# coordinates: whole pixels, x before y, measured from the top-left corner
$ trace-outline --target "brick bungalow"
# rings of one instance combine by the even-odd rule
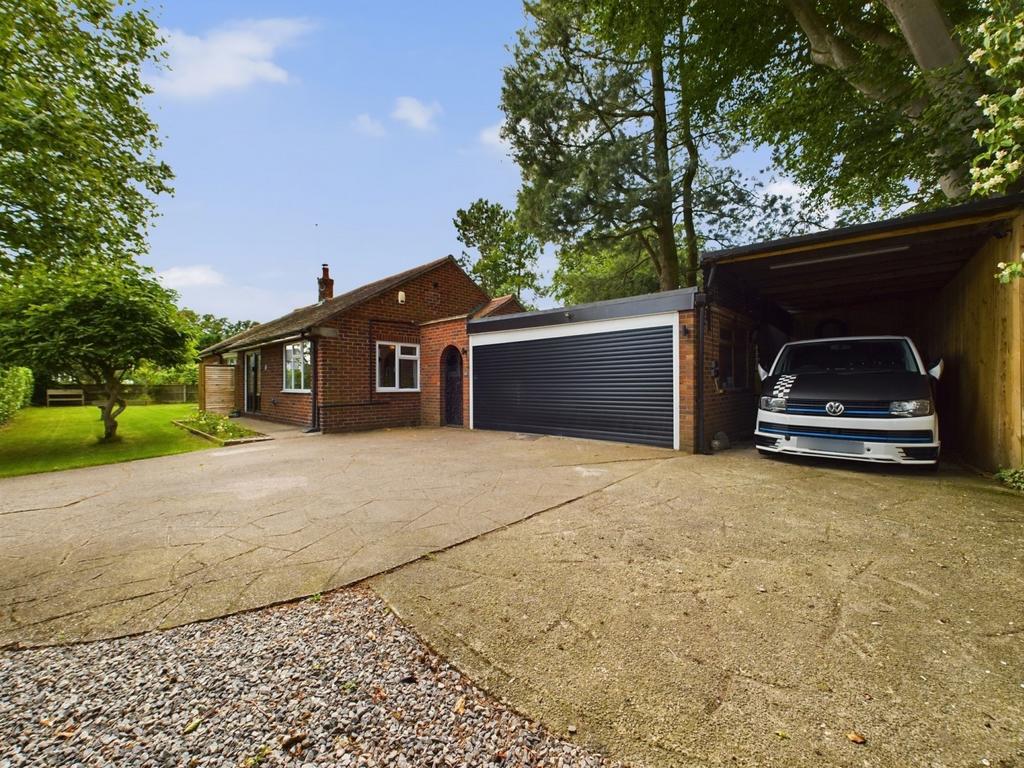
[[[200,408],[223,413],[234,412],[329,432],[418,425],[461,424],[468,407],[468,388],[461,385],[467,366],[464,328],[469,318],[523,311],[513,295],[492,299],[448,256],[335,296],[327,264],[318,280],[318,301],[224,340],[200,352]],[[451,394],[447,416],[442,410],[446,402],[439,387],[444,379]]]
[[[1024,256],[1024,195],[1015,195],[704,254],[700,287],[526,313],[511,296],[492,300],[448,257],[334,297],[326,268],[321,282],[321,301],[204,350],[202,406],[243,412],[331,431],[393,426],[457,424],[476,428],[606,439],[706,453],[714,444],[751,438],[759,393],[758,366],[769,368],[782,344],[790,340],[850,335],[907,335],[930,361],[943,358],[947,367],[937,393],[945,453],[957,453],[984,470],[1024,464],[1024,279],[1004,286],[992,278],[999,265]]]

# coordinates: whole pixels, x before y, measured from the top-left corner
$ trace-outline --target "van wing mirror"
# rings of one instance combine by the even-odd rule
[[[938,381],[940,380],[944,370],[944,360],[940,358],[939,360],[931,365],[928,370],[928,375]]]
[[[768,377],[768,373],[759,363],[757,366],[757,371],[760,381],[764,381]]]

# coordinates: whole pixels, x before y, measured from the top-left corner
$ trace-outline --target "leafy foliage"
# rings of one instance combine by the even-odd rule
[[[256,321],[248,320],[235,321],[209,314],[198,314],[191,310],[186,309],[181,312],[194,328],[197,349],[201,350],[211,346],[221,341],[251,328],[258,324]]]
[[[190,384],[194,385],[198,383],[198,362],[192,361],[173,366],[159,366],[143,360],[135,369],[131,376],[132,382],[136,384],[149,385]]]
[[[1018,491],[1024,491],[1024,468],[1018,468],[1016,469],[1003,469],[996,473],[996,478],[1007,486]]]
[[[659,289],[658,279],[647,253],[641,248],[626,241],[601,249],[581,247],[565,247],[558,252],[558,265],[553,276],[551,292],[561,302],[567,305],[579,304],[655,292]]]
[[[993,86],[990,93],[982,94],[977,102],[991,122],[975,131],[974,136],[983,150],[976,156],[971,172],[973,182],[972,191],[976,194],[1000,193],[1015,185],[1024,173],[1024,10],[1014,15],[1002,17],[992,16],[979,26],[981,44],[970,56],[971,61],[986,68],[984,72]]]
[[[190,327],[190,332],[195,340],[195,349],[201,350],[211,346],[227,338],[257,325],[256,321],[232,321],[226,318],[207,314],[200,315],[189,309],[182,309],[180,313],[183,319]],[[145,360],[138,365],[131,376],[133,382],[148,385],[177,384],[198,384],[198,363],[193,359],[187,362],[172,366],[161,366]]]
[[[985,119],[974,102],[987,85],[977,68],[963,56],[962,47],[969,42],[989,3],[985,0],[924,0],[916,4],[870,3],[842,0],[825,4],[807,0],[788,0],[772,7],[735,0],[693,3],[697,22],[719,46],[724,36],[736,31],[742,38],[728,50],[744,50],[736,60],[719,56],[714,61],[735,77],[737,86],[728,113],[732,130],[743,139],[772,147],[775,164],[809,191],[814,200],[871,214],[874,207],[890,210],[907,203],[930,207],[967,193],[966,170],[977,148],[970,135]]]
[[[679,262],[672,222],[673,188],[682,170],[664,167],[667,144],[664,129],[655,137],[654,112],[665,118],[663,63],[641,54],[622,54],[586,27],[585,7],[561,0],[541,0],[525,5],[532,24],[520,31],[513,64],[505,69],[502,103],[506,116],[503,132],[510,142],[524,179],[518,206],[529,225],[543,240],[563,246],[588,240],[592,248],[601,248],[626,239],[647,250],[657,273],[665,272],[664,287],[678,287]],[[652,102],[655,82],[663,93],[658,105]]]
[[[590,0],[584,4],[562,0],[537,0],[526,5],[530,23],[519,34],[511,65],[505,69],[502,102],[506,117],[503,130],[524,178],[517,205],[520,217],[538,237],[559,247],[561,265],[555,279],[560,296],[604,294],[612,285],[599,276],[586,288],[587,275],[574,276],[572,270],[594,268],[615,274],[623,254],[646,253],[651,265],[641,273],[622,263],[632,276],[654,273],[659,289],[670,289],[696,283],[699,251],[708,247],[724,247],[751,237],[797,233],[822,222],[823,210],[798,205],[792,196],[769,192],[762,180],[747,178],[730,164],[739,145],[722,118],[736,73],[731,37],[718,27],[698,28],[689,4],[680,0]]]
[[[524,292],[529,291],[539,295],[543,293],[537,267],[537,261],[540,251],[540,243],[521,226],[513,212],[496,203],[479,198],[466,209],[459,209],[453,221],[460,242],[468,248],[475,248],[479,255],[476,259],[464,251],[458,260],[464,269],[476,279],[484,290],[492,296],[512,294],[522,302]]]
[[[221,440],[228,440],[255,436],[261,434],[240,425],[224,416],[204,411],[196,411],[187,418],[182,420],[182,423]]]
[[[175,295],[134,264],[118,264],[95,258],[84,258],[56,269],[40,263],[22,269],[17,276],[0,279],[0,362],[29,365],[35,371],[49,374],[68,373],[79,379],[103,383],[107,397],[102,409],[107,439],[116,436],[116,418],[126,406],[121,395],[121,383],[144,361],[160,366],[174,366],[188,361],[193,355],[191,328],[174,304]]]
[[[18,410],[29,404],[32,393],[34,381],[32,371],[28,368],[16,366],[12,367],[0,368],[0,425],[9,421]]]
[[[42,260],[55,265],[83,257],[130,258],[144,252],[147,226],[155,211],[152,196],[169,191],[170,168],[154,156],[160,144],[157,129],[141,102],[150,89],[142,79],[142,66],[160,62],[158,29],[146,10],[126,8],[110,0],[0,0],[0,49],[4,52],[0,73],[0,272],[10,272],[25,260]]]

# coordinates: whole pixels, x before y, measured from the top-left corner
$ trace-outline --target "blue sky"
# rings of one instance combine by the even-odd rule
[[[502,66],[510,60],[506,48],[523,22],[520,0],[388,4],[365,2],[207,2],[175,0],[158,10],[158,20],[167,35],[171,70],[155,74],[150,105],[165,141],[162,156],[176,172],[176,195],[160,199],[161,216],[152,231],[150,262],[190,308],[238,319],[267,320],[314,300],[320,262],[330,263],[338,292],[460,249],[451,222],[455,210],[482,196],[511,205],[518,182],[518,172],[497,141]]]

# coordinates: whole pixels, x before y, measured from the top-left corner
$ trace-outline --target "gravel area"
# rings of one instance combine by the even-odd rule
[[[0,768],[19,766],[179,765],[496,766],[611,766],[598,755],[558,738],[485,695],[408,631],[373,593],[357,587],[310,600],[145,635],[80,645],[0,653]]]

